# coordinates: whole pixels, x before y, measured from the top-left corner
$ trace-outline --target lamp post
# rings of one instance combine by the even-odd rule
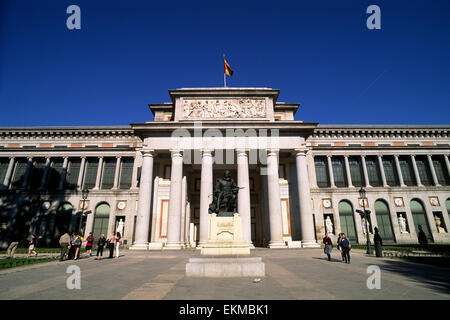
[[[78,229],[78,234],[82,233],[81,232],[81,227],[84,214],[85,204],[86,200],[88,196],[89,190],[87,189],[83,189],[82,192],[82,200],[83,200],[80,217],[80,221]],[[87,214],[90,212],[88,211],[85,213]]]
[[[362,199],[363,207],[363,211],[365,220],[365,224],[367,243],[367,254],[371,255],[372,254],[372,250],[370,240],[368,225],[368,220],[367,215],[368,213],[365,208],[366,191],[362,186],[360,190],[359,189],[360,198]]]

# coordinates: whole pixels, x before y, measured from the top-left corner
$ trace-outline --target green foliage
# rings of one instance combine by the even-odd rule
[[[21,266],[30,265],[39,263],[43,263],[57,260],[59,258],[55,257],[50,258],[13,258],[1,259],[0,262],[0,270],[3,269],[11,268]]]
[[[386,251],[424,251],[432,253],[450,253],[450,244],[429,244],[425,246],[422,246],[418,244],[394,244],[382,246],[382,249]],[[351,244],[353,249],[362,249],[366,250],[368,246],[364,245]]]

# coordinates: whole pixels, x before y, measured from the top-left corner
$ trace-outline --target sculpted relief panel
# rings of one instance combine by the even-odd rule
[[[183,100],[183,119],[233,119],[237,118],[244,119],[259,119],[267,117],[265,99],[253,99],[237,98],[235,99],[187,99]]]

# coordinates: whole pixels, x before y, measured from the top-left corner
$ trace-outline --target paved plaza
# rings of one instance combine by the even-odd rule
[[[0,271],[0,299],[5,300],[35,299],[66,300],[74,299],[105,300],[133,299],[204,300],[244,300],[345,299],[432,299],[450,299],[450,274],[448,268],[439,267],[385,258],[368,257],[363,250],[352,250],[352,264],[346,264],[341,261],[339,252],[334,249],[332,253],[333,261],[327,261],[322,249],[257,249],[252,251],[252,256],[262,257],[267,274],[259,281],[253,278],[228,278],[224,279],[192,278],[185,277],[185,265],[190,257],[200,257],[199,250],[139,252],[123,250],[119,259],[105,259],[100,261],[85,257],[77,261],[52,262],[16,268]],[[71,274],[65,273],[70,265],[79,265],[81,274],[81,289],[68,290],[66,283]],[[381,271],[381,289],[367,289],[366,281],[372,274],[367,273],[367,268],[372,265],[378,265]]]

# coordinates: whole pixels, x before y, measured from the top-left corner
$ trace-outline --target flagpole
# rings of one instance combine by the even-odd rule
[[[224,69],[224,88],[226,88],[226,79],[225,66]],[[225,55],[224,53],[223,55],[223,59],[224,61],[223,61],[225,65]]]

